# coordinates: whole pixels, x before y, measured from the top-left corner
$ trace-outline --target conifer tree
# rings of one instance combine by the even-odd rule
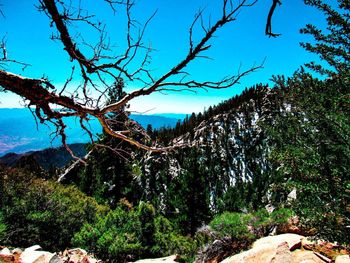
[[[297,199],[293,203],[293,207],[302,220],[303,224],[309,227],[314,227],[318,230],[318,234],[327,239],[350,243],[350,175],[350,83],[349,74],[350,64],[349,47],[350,27],[349,14],[350,6],[347,0],[339,0],[337,9],[321,1],[305,1],[305,2],[320,9],[326,16],[328,26],[326,30],[321,30],[313,25],[308,25],[300,32],[313,35],[316,44],[302,43],[306,50],[318,54],[323,62],[327,62],[328,66],[312,63],[306,65],[318,73],[327,74],[328,78],[324,80],[317,79],[302,69],[291,78],[287,79],[280,77],[275,79],[276,85],[283,93],[287,104],[291,105],[291,110],[278,118],[271,134],[275,141],[276,148],[271,155],[276,165],[276,177],[280,181],[273,186],[276,194],[275,200],[285,198],[289,191],[297,189]]]
[[[126,198],[132,202],[139,199],[138,185],[133,180],[131,172],[131,162],[129,153],[131,152],[130,145],[119,139],[111,136],[104,132],[100,136],[99,141],[101,145],[105,145],[108,147],[96,148],[91,155],[87,167],[83,168],[79,173],[77,183],[84,192],[95,197],[99,202],[107,202],[113,207],[118,203],[121,198]],[[113,112],[109,114],[110,125],[116,130],[123,130],[127,119],[126,106],[119,109],[118,112]],[[108,92],[109,99],[108,103],[113,103],[117,101],[126,94],[123,92],[124,84],[123,80],[120,78]]]

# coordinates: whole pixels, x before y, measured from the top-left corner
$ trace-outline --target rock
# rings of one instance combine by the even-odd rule
[[[302,248],[309,250],[312,250],[315,244],[315,242],[306,237],[307,238],[303,238],[302,241]]]
[[[292,251],[296,249],[301,247],[301,242],[304,237],[300,235],[296,234],[281,234],[282,235],[264,237],[258,240],[253,243],[253,248],[258,247],[264,244],[266,244],[272,246],[276,248],[281,244],[284,242],[287,242],[290,250]]]
[[[0,251],[0,255],[12,255],[11,251],[6,247],[4,248]]]
[[[50,259],[49,263],[64,263],[64,262],[57,254],[53,254],[55,255]]]
[[[47,263],[56,255],[54,254],[49,252],[32,250],[26,250],[20,255],[19,259],[19,263]]]
[[[16,248],[12,250],[12,254],[21,254],[23,251],[21,249],[17,248]]]
[[[68,254],[77,254],[83,256],[87,255],[88,254],[86,250],[79,248],[76,248],[68,250]]]
[[[82,261],[82,263],[96,263],[99,261],[89,256],[85,256]]]
[[[81,261],[82,257],[81,255],[77,254],[72,254],[69,258],[69,259],[68,263],[79,263]]]
[[[0,263],[6,263],[13,262],[14,258],[12,254],[9,249],[5,247],[6,248],[3,248],[0,252]]]
[[[313,253],[315,252],[309,251],[297,250],[292,253],[293,263],[297,263],[301,262],[308,263],[324,263],[324,261],[322,260]]]
[[[242,253],[235,255],[224,260],[220,263],[273,263],[293,263],[292,258],[291,252],[289,251],[289,247],[287,242],[282,242],[279,246],[275,247],[270,244],[262,244]]]
[[[350,263],[350,256],[348,255],[339,255],[341,256],[337,256],[335,260],[335,263]]]
[[[68,255],[69,258],[68,263],[83,263],[81,262],[87,263],[87,261],[83,261],[85,257],[87,257],[88,252],[83,249],[77,248],[74,249],[71,249],[67,251]]]
[[[289,246],[287,242],[283,242],[278,246],[275,257],[273,258],[272,262],[277,263],[293,263],[292,258],[292,254],[289,248]]]
[[[295,187],[288,195],[287,198],[287,200],[291,202],[292,201],[296,200],[297,198],[297,191]]]
[[[32,251],[42,250],[41,246],[38,245],[34,245],[34,246],[29,247],[24,250],[24,252],[27,251],[27,252]]]
[[[177,262],[178,256],[176,255],[172,255],[172,256],[160,258],[150,259],[145,259],[136,261],[133,263],[175,263]]]

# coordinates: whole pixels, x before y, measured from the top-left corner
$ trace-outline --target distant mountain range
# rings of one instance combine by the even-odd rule
[[[30,151],[34,151],[51,147],[57,147],[61,145],[60,138],[53,138],[53,133],[55,130],[53,125],[44,125],[36,122],[31,112],[25,108],[15,108],[11,109],[7,108],[0,108],[0,157],[8,153],[22,153]],[[141,115],[132,114],[130,117],[138,122],[145,128],[150,123],[154,129],[158,129],[162,127],[174,127],[178,121],[184,119],[187,114],[183,114],[163,113],[165,114]],[[67,126],[66,130],[69,144],[78,143],[85,143],[89,141],[88,135],[79,126],[79,122],[74,118],[68,118],[66,121]],[[101,127],[97,120],[92,120],[89,122],[93,134],[101,133]]]
[[[0,158],[0,163],[9,166],[22,166],[26,164],[33,164],[34,160],[42,169],[48,170],[51,168],[61,168],[67,165],[72,159],[72,157],[64,147],[59,147],[57,148],[48,148],[43,150],[24,152],[26,153],[8,153],[1,157]],[[73,151],[76,156],[81,157],[85,156],[86,152],[85,148],[86,144],[78,143],[80,144],[73,144],[69,145],[70,149]]]

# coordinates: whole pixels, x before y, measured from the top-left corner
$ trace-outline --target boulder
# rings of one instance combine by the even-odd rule
[[[228,258],[221,262],[222,263],[280,263],[293,263],[291,253],[287,242],[283,242],[277,246],[271,246],[271,244],[262,244],[253,248],[249,250],[233,256]]]
[[[78,263],[82,260],[82,256],[81,256],[78,254],[72,254],[69,258],[68,263]]]
[[[29,247],[24,250],[24,252],[27,251],[27,252],[32,251],[42,250],[41,246],[37,245],[32,245],[34,246]]]
[[[176,255],[172,255],[172,256],[160,258],[150,259],[145,259],[136,261],[133,263],[175,263],[177,262],[178,256]]]
[[[56,255],[54,254],[49,252],[33,250],[32,249],[28,250],[27,249],[20,255],[19,259],[19,263],[47,263]]]
[[[292,260],[292,254],[289,248],[289,246],[287,242],[282,242],[277,248],[277,250],[275,256],[272,260],[272,262],[277,263],[293,263]]]
[[[337,256],[335,260],[335,263],[350,263],[350,256],[348,255],[339,255],[341,256]]]
[[[300,235],[296,234],[280,234],[282,235],[264,237],[258,240],[253,243],[253,248],[255,248],[264,245],[264,244],[272,246],[276,248],[281,244],[287,241],[289,249],[292,251],[296,249],[301,247],[301,242],[304,237]]]
[[[302,263],[300,262],[307,263],[326,263],[313,253],[315,252],[302,250],[297,250],[292,253],[293,263]]]
[[[48,263],[64,263],[62,259],[56,254],[54,254],[54,255],[50,260]]]
[[[0,252],[0,263],[6,263],[13,262],[14,258],[12,254],[9,249],[5,247],[6,248],[3,248]]]

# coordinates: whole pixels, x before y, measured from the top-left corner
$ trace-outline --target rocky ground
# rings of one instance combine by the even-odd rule
[[[45,251],[42,251],[41,247],[37,245],[30,247],[23,250],[17,248],[12,250],[6,247],[1,249],[0,254],[0,263],[96,263],[103,262],[94,258],[93,255],[89,255],[85,250],[79,248],[67,250],[63,252],[57,253],[53,253]]]
[[[326,262],[329,263],[333,262],[338,263],[350,263],[349,251],[336,244],[322,241],[313,241],[310,239],[297,234],[282,234],[280,235],[264,237],[254,242],[251,249],[227,258],[220,262],[225,263],[322,263]]]
[[[195,261],[201,263],[292,263],[329,263],[333,262],[338,263],[350,263],[350,251],[336,244],[323,241],[314,241],[301,235],[288,233],[274,236],[270,236],[262,238],[254,242],[251,249],[227,258],[221,261],[216,258],[208,260]],[[54,253],[42,251],[40,246],[36,245],[23,250],[17,249],[2,248],[0,252],[0,263],[96,263],[103,262],[98,260],[84,250],[79,248],[68,250],[58,253]],[[145,259],[134,262],[136,263],[176,263],[178,258],[175,254],[171,256],[155,259]]]

